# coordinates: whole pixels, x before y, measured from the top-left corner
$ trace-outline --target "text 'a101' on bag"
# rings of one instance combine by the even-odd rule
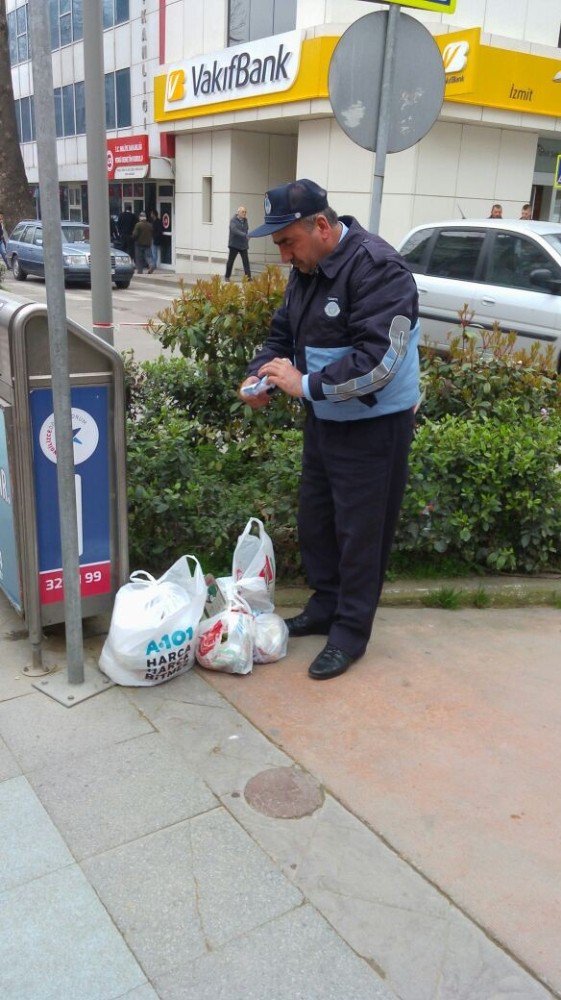
[[[150,686],[159,684],[191,669],[194,663],[196,634],[207,596],[207,587],[200,564],[194,556],[181,556],[159,580],[142,570],[132,574],[129,582],[119,589],[116,596],[109,632],[103,647],[99,662],[101,670],[117,684],[133,686]]]

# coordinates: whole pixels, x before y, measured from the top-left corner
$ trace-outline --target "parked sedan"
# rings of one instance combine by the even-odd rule
[[[25,280],[29,274],[44,277],[43,226],[39,220],[24,220],[17,224],[8,241],[6,249],[8,259],[15,278],[21,281]],[[62,246],[65,284],[91,284],[91,250],[89,242],[89,227],[83,223],[63,222],[62,227]],[[112,279],[118,289],[124,289],[129,287],[134,270],[134,266],[128,254],[111,247],[111,269]]]
[[[459,333],[458,312],[466,303],[473,313],[472,328],[490,330],[496,321],[504,332],[514,331],[517,336],[517,347],[527,348],[537,341],[545,347],[553,344],[557,369],[561,372],[561,225],[553,223],[497,219],[472,220],[464,219],[420,225],[412,230],[398,248],[412,268],[418,288],[422,336],[442,350]]]

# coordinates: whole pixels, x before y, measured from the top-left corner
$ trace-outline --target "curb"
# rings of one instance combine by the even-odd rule
[[[380,607],[440,607],[452,610],[468,607],[484,609],[494,607],[499,608],[545,606],[561,607],[561,574],[545,574],[538,577],[483,577],[445,578],[430,580],[398,580],[385,583],[380,602]],[[311,593],[309,589],[301,585],[281,585],[275,589],[276,607],[298,609],[304,606]]]

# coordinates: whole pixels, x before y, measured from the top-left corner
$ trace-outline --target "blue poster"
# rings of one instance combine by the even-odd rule
[[[74,387],[71,392],[72,419],[81,591],[83,597],[111,592],[110,494],[108,420],[108,386]],[[30,407],[33,433],[34,473],[36,497],[40,596],[42,605],[63,600],[63,585],[56,461],[57,457],[52,394],[50,389],[37,389],[30,392]]]
[[[19,571],[19,563],[16,543],[14,517],[12,503],[12,492],[11,479],[8,459],[7,440],[4,408],[0,406],[0,586],[14,606],[21,612],[22,604]]]

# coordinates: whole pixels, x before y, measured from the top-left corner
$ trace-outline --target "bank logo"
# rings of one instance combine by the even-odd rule
[[[445,46],[442,55],[445,71],[447,74],[458,73],[465,69],[468,61],[469,49],[470,49],[469,42],[465,41],[456,41]]]
[[[167,77],[166,90],[166,99],[169,103],[180,101],[185,97],[185,87],[186,75],[184,69],[180,68],[170,71]]]

